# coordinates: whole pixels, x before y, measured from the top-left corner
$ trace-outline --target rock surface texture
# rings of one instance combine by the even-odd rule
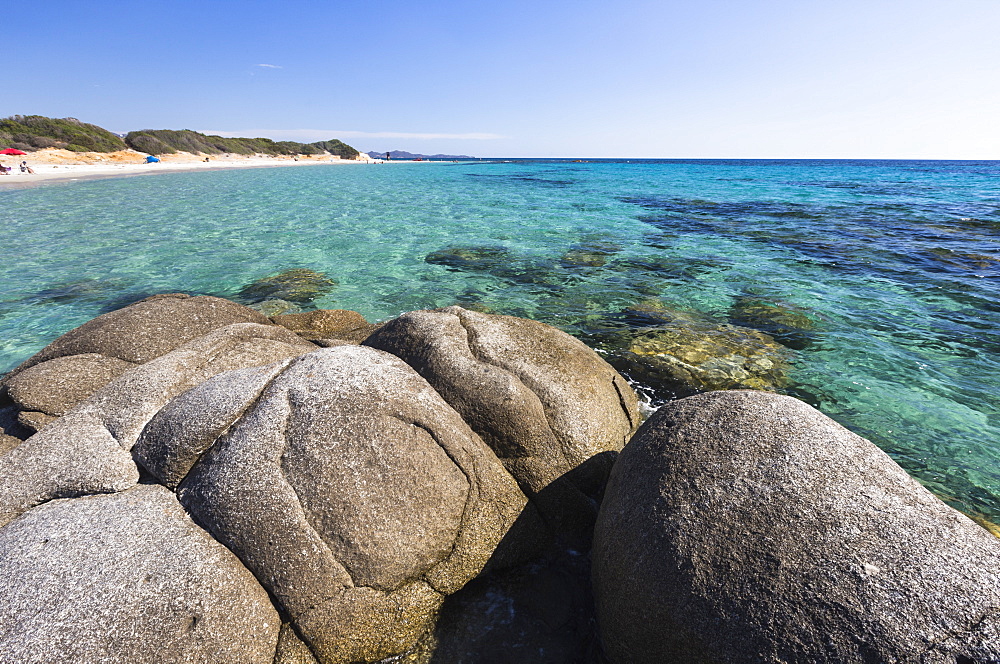
[[[283,365],[222,375],[177,399],[150,422],[137,447],[138,456],[167,486],[178,486],[178,495],[186,508],[253,571],[287,613],[295,629],[322,663],[375,661],[411,649],[427,631],[444,597],[458,590],[491,563],[502,564],[504,553],[495,550],[516,521],[531,520],[527,500],[486,445],[418,374],[394,356],[365,347],[343,346],[316,351]]]
[[[387,323],[363,343],[394,354],[416,369],[490,446],[524,490],[539,506],[544,518],[556,531],[588,533],[596,510],[595,496],[601,491],[614,456],[631,436],[639,421],[636,395],[622,377],[585,344],[554,328],[531,320],[473,312],[457,306],[437,310],[412,312]]]
[[[242,323],[271,325],[268,318],[249,308],[220,298],[205,296],[192,297],[182,294],[166,294],[151,297],[121,309],[104,314],[61,336],[0,380],[0,406],[14,408],[19,426],[16,431],[4,432],[23,439],[38,431],[132,368],[155,359],[183,345],[225,326]]]
[[[157,664],[173,662],[224,662],[234,664],[272,664],[281,621],[263,588],[233,554],[193,523],[170,491],[158,486],[140,485],[120,493],[53,501],[35,508],[0,531],[0,661],[22,664]]]
[[[123,490],[137,481],[140,476],[129,452],[147,423],[171,398],[224,371],[266,364],[313,351],[317,347],[279,326],[241,323],[214,330],[144,364],[127,371],[8,453],[0,457],[0,526],[24,511],[47,500]],[[15,381],[30,369],[14,377]]]
[[[236,323],[251,323],[266,324],[270,322],[263,314],[225,299],[207,296],[192,297],[181,294],[166,294],[151,297],[124,308],[104,314],[63,335],[14,370],[8,378],[28,368],[52,358],[83,354],[97,354],[131,363],[145,363],[183,344],[221,327]]]
[[[552,519],[591,524],[608,466],[638,422],[635,395],[624,381],[585,346],[552,328],[524,320],[452,309],[415,315],[447,335],[409,338],[406,344],[430,344],[452,398],[504,454],[503,461],[428,381],[398,356],[357,344],[375,328],[353,311],[317,311],[268,319],[256,311],[214,297],[156,296],[95,319],[58,339],[3,379],[0,399],[0,662],[259,662],[301,664],[394,661],[426,662],[477,655],[485,647],[509,649],[500,661],[576,659],[594,640],[584,557],[567,572],[536,557],[550,541]],[[450,624],[437,631],[442,603],[479,576],[488,579],[452,603]],[[513,606],[514,615],[494,617],[496,600]],[[545,524],[536,505],[559,505]]]
[[[703,394],[665,405],[642,428],[622,453],[612,473],[595,531],[593,576],[599,626],[611,662],[703,663],[801,662],[900,662],[983,663],[1000,661],[1000,541],[929,493],[877,448],[796,399],[760,392],[735,391]]]

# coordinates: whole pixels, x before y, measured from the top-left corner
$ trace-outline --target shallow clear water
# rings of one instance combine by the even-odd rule
[[[794,345],[789,390],[881,446],[914,475],[956,505],[1000,519],[1000,287],[1000,162],[697,161],[569,162],[517,161],[500,163],[340,166],[184,173],[68,183],[0,192],[0,237],[6,258],[0,266],[0,371],[7,371],[59,335],[101,313],[151,293],[179,291],[233,296],[250,281],[293,267],[324,272],[339,283],[316,307],[356,309],[375,322],[417,308],[476,302],[500,312],[540,319],[585,337],[589,325],[650,298],[727,323],[740,299],[762,297],[805,315],[814,324],[805,343]],[[497,260],[472,266],[427,262],[428,253],[474,247]],[[598,246],[603,261],[566,260]]]

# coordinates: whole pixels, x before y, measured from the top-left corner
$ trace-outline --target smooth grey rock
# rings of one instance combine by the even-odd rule
[[[0,457],[0,528],[30,508],[52,499],[121,491],[135,485],[139,478],[138,470],[128,452],[123,449],[99,420],[89,415],[72,413],[60,419],[47,429],[38,433]]]
[[[128,664],[195,663],[272,664],[281,621],[260,584],[229,551],[192,522],[169,490],[153,485],[141,485],[120,493],[54,501],[33,509],[0,530],[0,661],[21,664]]]
[[[175,489],[202,455],[244,412],[263,390],[289,364],[290,360],[264,366],[225,372],[210,379],[172,400],[154,416],[146,426],[132,450],[134,457],[165,486]]]
[[[138,481],[138,471],[128,453],[149,421],[170,399],[220,373],[235,369],[265,365],[309,352],[317,347],[279,326],[242,323],[215,330],[143,365],[130,369],[10,453],[0,458],[0,526],[32,506],[52,499],[121,490]],[[125,452],[124,456],[108,446],[114,442]]]
[[[236,369],[262,366],[314,351],[317,347],[280,326],[240,323],[217,329],[141,366],[127,372],[115,381],[96,393],[78,408],[98,416],[125,449],[130,449],[149,420],[172,398],[220,373]]]
[[[30,367],[57,357],[94,353],[133,363],[145,363],[216,329],[237,323],[271,324],[266,316],[249,308],[221,298],[206,296],[191,297],[183,294],[165,294],[151,297],[121,309],[101,315],[61,336],[8,374],[5,381]]]
[[[89,353],[55,358],[30,367],[4,381],[8,396],[22,411],[38,411],[53,416],[61,416],[105,385],[117,378],[137,364],[94,353]]]
[[[627,382],[592,350],[578,340],[550,326],[530,320],[475,312],[455,306],[437,310],[410,312],[385,324],[363,344],[395,354],[416,369],[492,448],[528,495],[538,503],[545,519],[557,529],[588,533],[597,510],[593,498],[600,494],[614,455],[633,433],[640,419],[636,395]]]
[[[492,452],[424,380],[398,358],[369,348],[342,346],[317,351],[294,360],[256,396],[251,388],[241,393],[250,406],[208,447],[180,485],[177,493],[186,508],[253,571],[289,615],[297,631],[322,663],[376,661],[408,650],[429,627],[444,595],[453,593],[486,567],[516,559],[516,554],[495,550],[516,520],[529,524],[534,511]],[[221,414],[204,419],[205,441],[221,429],[220,424],[240,409],[232,404],[215,407],[213,385],[187,394],[170,416],[152,423],[143,440],[169,454],[170,437],[153,431],[169,431],[167,420],[183,421],[185,412],[210,411]],[[243,380],[261,386],[261,376],[219,376],[217,382]],[[189,451],[188,437],[178,443]]]
[[[1000,661],[1000,541],[929,493],[875,446],[798,400],[762,392],[734,391],[702,394],[665,405],[643,426],[621,454],[611,474],[593,538],[593,578],[600,630],[611,662],[688,662],[720,664],[762,662],[888,662],[983,663]]]

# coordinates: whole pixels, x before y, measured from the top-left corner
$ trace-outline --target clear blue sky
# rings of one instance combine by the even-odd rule
[[[648,0],[342,1],[41,0],[6,2],[0,12],[0,114],[71,116],[118,131],[148,128],[171,128],[309,141],[338,137],[359,148],[517,156],[824,158],[1000,158],[1000,0],[686,0]]]

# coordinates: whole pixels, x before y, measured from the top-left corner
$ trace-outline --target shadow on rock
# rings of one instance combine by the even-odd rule
[[[500,544],[486,569],[490,570],[444,601],[433,632],[422,645],[414,660],[435,664],[600,664],[606,661],[599,645],[590,578],[592,529],[582,539],[536,540],[545,550],[541,556],[513,568],[506,561],[522,555],[532,536],[537,537],[536,516],[531,512],[518,519]],[[595,508],[599,505],[606,481],[607,469],[617,457],[617,453],[603,453],[595,456],[538,493],[534,500],[546,502],[545,492],[557,492],[559,481],[576,485],[599,477],[604,479],[595,488]],[[593,515],[564,515],[567,521],[578,521]],[[560,504],[559,497],[554,495],[550,503]]]

